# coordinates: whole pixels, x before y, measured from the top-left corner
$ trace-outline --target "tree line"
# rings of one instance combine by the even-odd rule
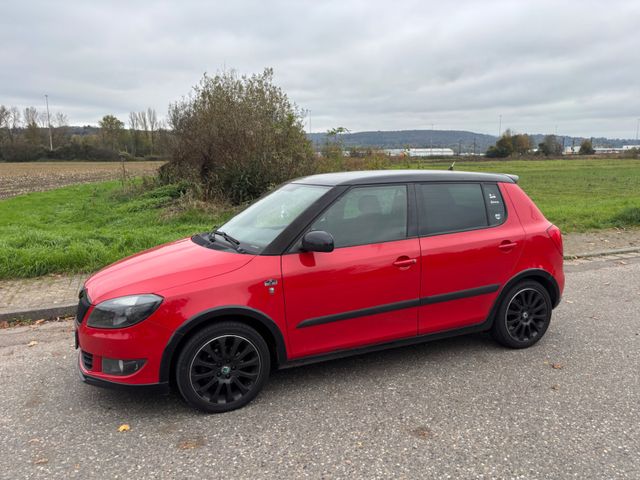
[[[556,135],[546,135],[543,141],[538,144],[536,148],[530,136],[526,134],[513,134],[508,128],[497,141],[494,146],[490,146],[485,155],[490,158],[504,158],[514,156],[521,156],[533,154],[548,156],[558,156],[563,154],[564,146],[558,139]],[[582,155],[590,155],[595,153],[591,140],[586,139],[581,142],[578,154]]]
[[[130,158],[141,157],[165,157],[168,147],[168,131],[163,122],[158,119],[155,109],[151,108],[138,112],[130,112],[128,119],[128,127],[114,115],[106,115],[98,122],[98,128],[88,126],[81,128],[69,126],[68,118],[63,112],[56,112],[49,118],[46,112],[40,111],[33,107],[27,107],[22,110],[14,106],[0,105],[0,161],[33,161],[43,159],[68,160],[116,160],[123,156]]]

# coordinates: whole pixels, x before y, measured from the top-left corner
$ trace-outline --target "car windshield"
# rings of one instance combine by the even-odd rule
[[[259,253],[269,244],[295,219],[315,201],[327,192],[332,187],[290,183],[283,186],[259,200],[221,226],[217,230],[237,239],[240,243],[240,247],[250,253]]]

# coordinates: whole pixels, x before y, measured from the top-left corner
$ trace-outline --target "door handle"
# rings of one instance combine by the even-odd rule
[[[400,257],[394,262],[393,263],[394,266],[400,268],[407,268],[417,263],[417,259],[413,258],[414,259],[411,259],[407,257]]]
[[[517,246],[517,242],[512,242],[508,240],[504,240],[498,247],[499,249],[507,251],[508,250],[510,250],[516,247]]]

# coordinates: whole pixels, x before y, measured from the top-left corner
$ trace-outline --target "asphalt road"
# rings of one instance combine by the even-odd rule
[[[77,377],[70,322],[0,330],[0,478],[274,478],[417,478],[640,478],[640,258],[619,261],[595,261],[568,267],[567,289],[546,336],[536,347],[521,351],[503,349],[481,334],[277,372],[266,389],[249,407],[227,414],[206,416],[188,409],[176,395],[165,397],[144,396],[103,390],[81,384]],[[130,431],[119,433],[117,427],[129,423]]]

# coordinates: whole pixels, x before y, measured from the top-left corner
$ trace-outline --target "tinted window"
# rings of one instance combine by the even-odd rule
[[[486,206],[487,208],[489,224],[493,226],[504,223],[506,214],[504,203],[497,184],[484,184],[483,186]]]
[[[402,239],[406,238],[407,224],[407,190],[405,185],[395,186],[357,187],[350,190],[328,209],[312,225],[311,230],[323,230],[333,234],[336,248],[348,246],[377,243]]]
[[[448,184],[422,184],[417,186],[419,207],[420,235],[427,235],[488,227],[487,215],[484,202],[481,184],[468,183]]]

